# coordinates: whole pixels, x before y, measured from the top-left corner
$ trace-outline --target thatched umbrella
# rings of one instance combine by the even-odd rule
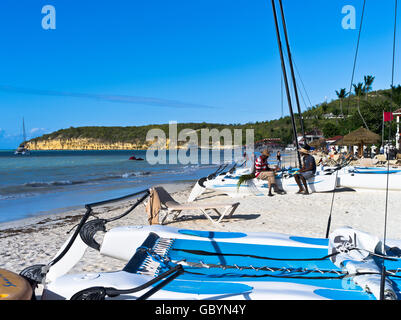
[[[309,143],[309,147],[310,146],[317,149],[320,148],[325,148],[327,144],[326,140],[323,138],[319,138],[321,139],[315,140]]]
[[[362,127],[345,136],[341,139],[335,143],[336,145],[347,146],[358,145],[359,156],[361,157],[363,153],[363,148],[365,145],[369,145],[377,143],[381,140],[381,137],[377,134],[369,130]]]

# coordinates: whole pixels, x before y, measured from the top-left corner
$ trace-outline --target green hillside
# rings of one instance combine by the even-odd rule
[[[364,125],[364,120],[371,131],[381,134],[382,126],[382,110],[390,111],[390,106],[394,112],[401,104],[401,85],[393,89],[393,103],[391,103],[391,89],[371,91],[362,86],[360,91],[356,91],[359,95],[352,94],[348,97],[327,102],[308,108],[303,114],[305,131],[309,131],[315,128],[322,130],[326,138],[338,135],[344,135]],[[72,127],[41,136],[29,141],[38,141],[56,139],[89,138],[105,142],[124,142],[145,143],[147,132],[151,129],[158,128],[163,130],[168,138],[169,124],[162,125],[156,125],[121,127]],[[207,128],[220,130],[225,129],[254,129],[255,141],[267,138],[281,138],[283,143],[289,144],[293,141],[291,118],[288,116],[275,120],[241,124],[185,123],[178,123],[178,132],[185,128],[196,130]],[[296,117],[297,129],[300,133],[300,126],[297,114]],[[243,132],[243,143],[245,143],[245,132]]]

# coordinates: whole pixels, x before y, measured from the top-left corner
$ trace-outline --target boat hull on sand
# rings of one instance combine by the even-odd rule
[[[387,189],[391,191],[401,191],[401,173],[396,170],[390,170],[387,176],[387,169],[377,168],[366,168],[357,170],[353,168],[345,168],[340,170],[338,174],[338,179],[337,183],[339,187],[350,188],[357,190],[355,191],[362,190],[382,190],[382,191]]]
[[[251,299],[257,300],[276,299],[303,299],[374,300],[375,296],[367,292],[347,278],[342,277],[343,273],[327,256],[329,251],[329,239],[308,238],[272,233],[212,232],[180,229],[161,226],[131,226],[114,228],[106,233],[100,249],[100,254],[128,262],[123,270],[115,272],[61,275],[46,285],[42,299],[69,299],[82,290],[95,287],[115,288],[120,290],[142,286],[175,265],[181,264],[185,270],[182,274],[152,295],[151,299],[170,299],[186,300],[197,299],[228,300]],[[144,294],[146,290],[141,290],[134,293],[117,295],[111,299],[136,299]],[[387,269],[397,269],[400,263],[392,261],[387,264]],[[388,240],[388,245],[400,247],[401,243]],[[401,281],[394,277],[395,287],[400,287]]]
[[[238,182],[242,174],[248,174],[250,173],[237,172],[233,174],[220,175],[213,179],[204,178],[197,181],[192,190],[188,199],[189,203],[193,201],[203,193],[206,189],[215,191],[226,194],[232,198],[251,196],[266,196],[269,192],[269,186],[267,181],[257,179],[257,178],[249,180],[238,186]],[[325,172],[318,170],[315,176],[307,180],[309,192],[328,192],[333,191],[336,187],[336,176],[331,172]],[[287,174],[280,173],[276,177],[276,182],[278,187],[288,193],[296,193],[299,189],[294,177]]]
[[[319,167],[316,176],[308,180],[309,192],[331,192],[337,187],[354,189],[355,191],[386,190],[387,186],[387,168],[369,167],[346,167],[341,169],[336,172],[336,167]],[[244,174],[249,174],[249,171],[241,171],[230,174],[220,175],[212,179],[203,178],[196,182],[187,201],[192,202],[206,190],[212,190],[226,194],[231,197],[264,196],[268,194],[269,187],[267,181],[263,181],[256,179],[244,182],[239,188],[237,184],[240,176]],[[294,178],[287,174],[279,174],[276,178],[277,186],[287,192],[298,192],[298,187]],[[389,191],[401,191],[401,171],[395,168],[390,168],[389,172],[388,187]]]

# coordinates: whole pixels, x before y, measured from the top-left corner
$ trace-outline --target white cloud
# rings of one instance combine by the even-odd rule
[[[185,102],[167,99],[151,97],[134,96],[126,95],[95,94],[79,93],[65,92],[48,90],[44,90],[20,88],[15,87],[11,86],[0,85],[0,92],[19,93],[36,95],[49,96],[70,97],[75,98],[79,98],[94,99],[100,101],[105,101],[119,103],[123,103],[145,105],[160,107],[186,109],[190,108],[194,109],[220,109],[217,107],[193,103],[189,103]]]
[[[32,129],[31,129],[29,133],[30,137],[30,138],[34,138],[42,135],[49,132],[48,131],[48,130],[44,128],[34,128]]]
[[[37,131],[43,132],[47,130],[43,128],[34,128],[30,130],[30,133],[33,134],[39,132]]]

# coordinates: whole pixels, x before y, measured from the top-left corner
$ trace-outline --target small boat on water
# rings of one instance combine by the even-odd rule
[[[129,159],[129,160],[136,161],[144,161],[144,159],[142,158],[136,158],[135,156],[131,156]]]
[[[24,119],[23,117],[23,141],[20,145],[16,150],[14,153],[16,155],[30,155],[30,151],[29,150],[26,146],[26,135]]]
[[[29,149],[26,148],[23,144],[19,146],[14,153],[16,155],[30,155],[30,153]]]

